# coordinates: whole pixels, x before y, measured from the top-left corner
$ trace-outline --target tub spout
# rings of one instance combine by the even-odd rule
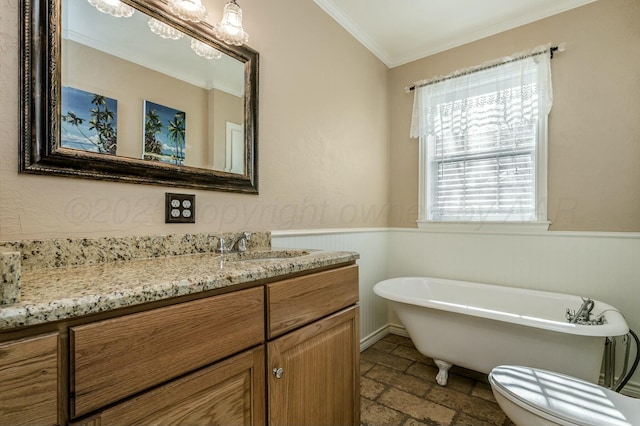
[[[590,316],[595,304],[593,300],[589,298],[582,298],[583,302],[580,308],[573,314],[569,311],[567,312],[569,319],[569,323],[575,323],[579,321],[582,322],[590,322]]]

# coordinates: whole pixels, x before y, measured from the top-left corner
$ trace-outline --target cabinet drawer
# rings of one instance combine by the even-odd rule
[[[0,425],[57,425],[58,393],[58,334],[50,334],[44,336],[0,344],[0,411]]]
[[[268,321],[268,339],[277,336],[330,314],[357,302],[359,297],[358,272],[358,265],[353,265],[346,267],[273,283],[266,285]]]
[[[259,287],[157,309],[76,327],[70,328],[71,354],[71,416],[77,417],[183,374],[260,343],[264,340],[264,290]]]
[[[197,425],[263,425],[265,421],[265,381],[264,346],[260,346],[183,377],[104,410],[96,416],[71,425],[72,426],[119,425],[165,425],[174,424]]]

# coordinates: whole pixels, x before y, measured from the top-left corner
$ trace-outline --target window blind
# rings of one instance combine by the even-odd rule
[[[535,220],[535,156],[537,117],[536,103],[527,103],[529,120],[513,119],[521,113],[521,92],[534,90],[531,86],[499,90],[501,91],[455,101],[460,104],[444,104],[435,119],[434,140],[434,154],[431,159],[431,170],[435,171],[431,180],[433,196],[430,215],[433,220]],[[458,112],[466,114],[467,118],[463,120],[450,119]]]

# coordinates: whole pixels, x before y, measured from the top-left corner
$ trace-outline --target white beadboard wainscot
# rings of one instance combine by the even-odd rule
[[[361,256],[358,261],[359,269],[361,350],[365,349],[388,333],[388,327],[389,319],[386,301],[374,294],[372,289],[375,284],[387,278],[387,263],[389,234],[387,229],[383,228],[369,229],[310,230],[302,231],[272,231],[272,247],[277,248],[297,248],[348,251],[358,252]]]

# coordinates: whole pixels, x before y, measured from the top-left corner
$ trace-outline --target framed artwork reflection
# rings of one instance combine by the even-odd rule
[[[143,159],[179,165],[184,165],[185,157],[186,116],[185,112],[146,100],[144,102],[144,134]]]
[[[61,147],[112,155],[116,155],[117,145],[117,100],[109,98],[103,95],[90,92],[71,87],[63,86],[61,94]]]

